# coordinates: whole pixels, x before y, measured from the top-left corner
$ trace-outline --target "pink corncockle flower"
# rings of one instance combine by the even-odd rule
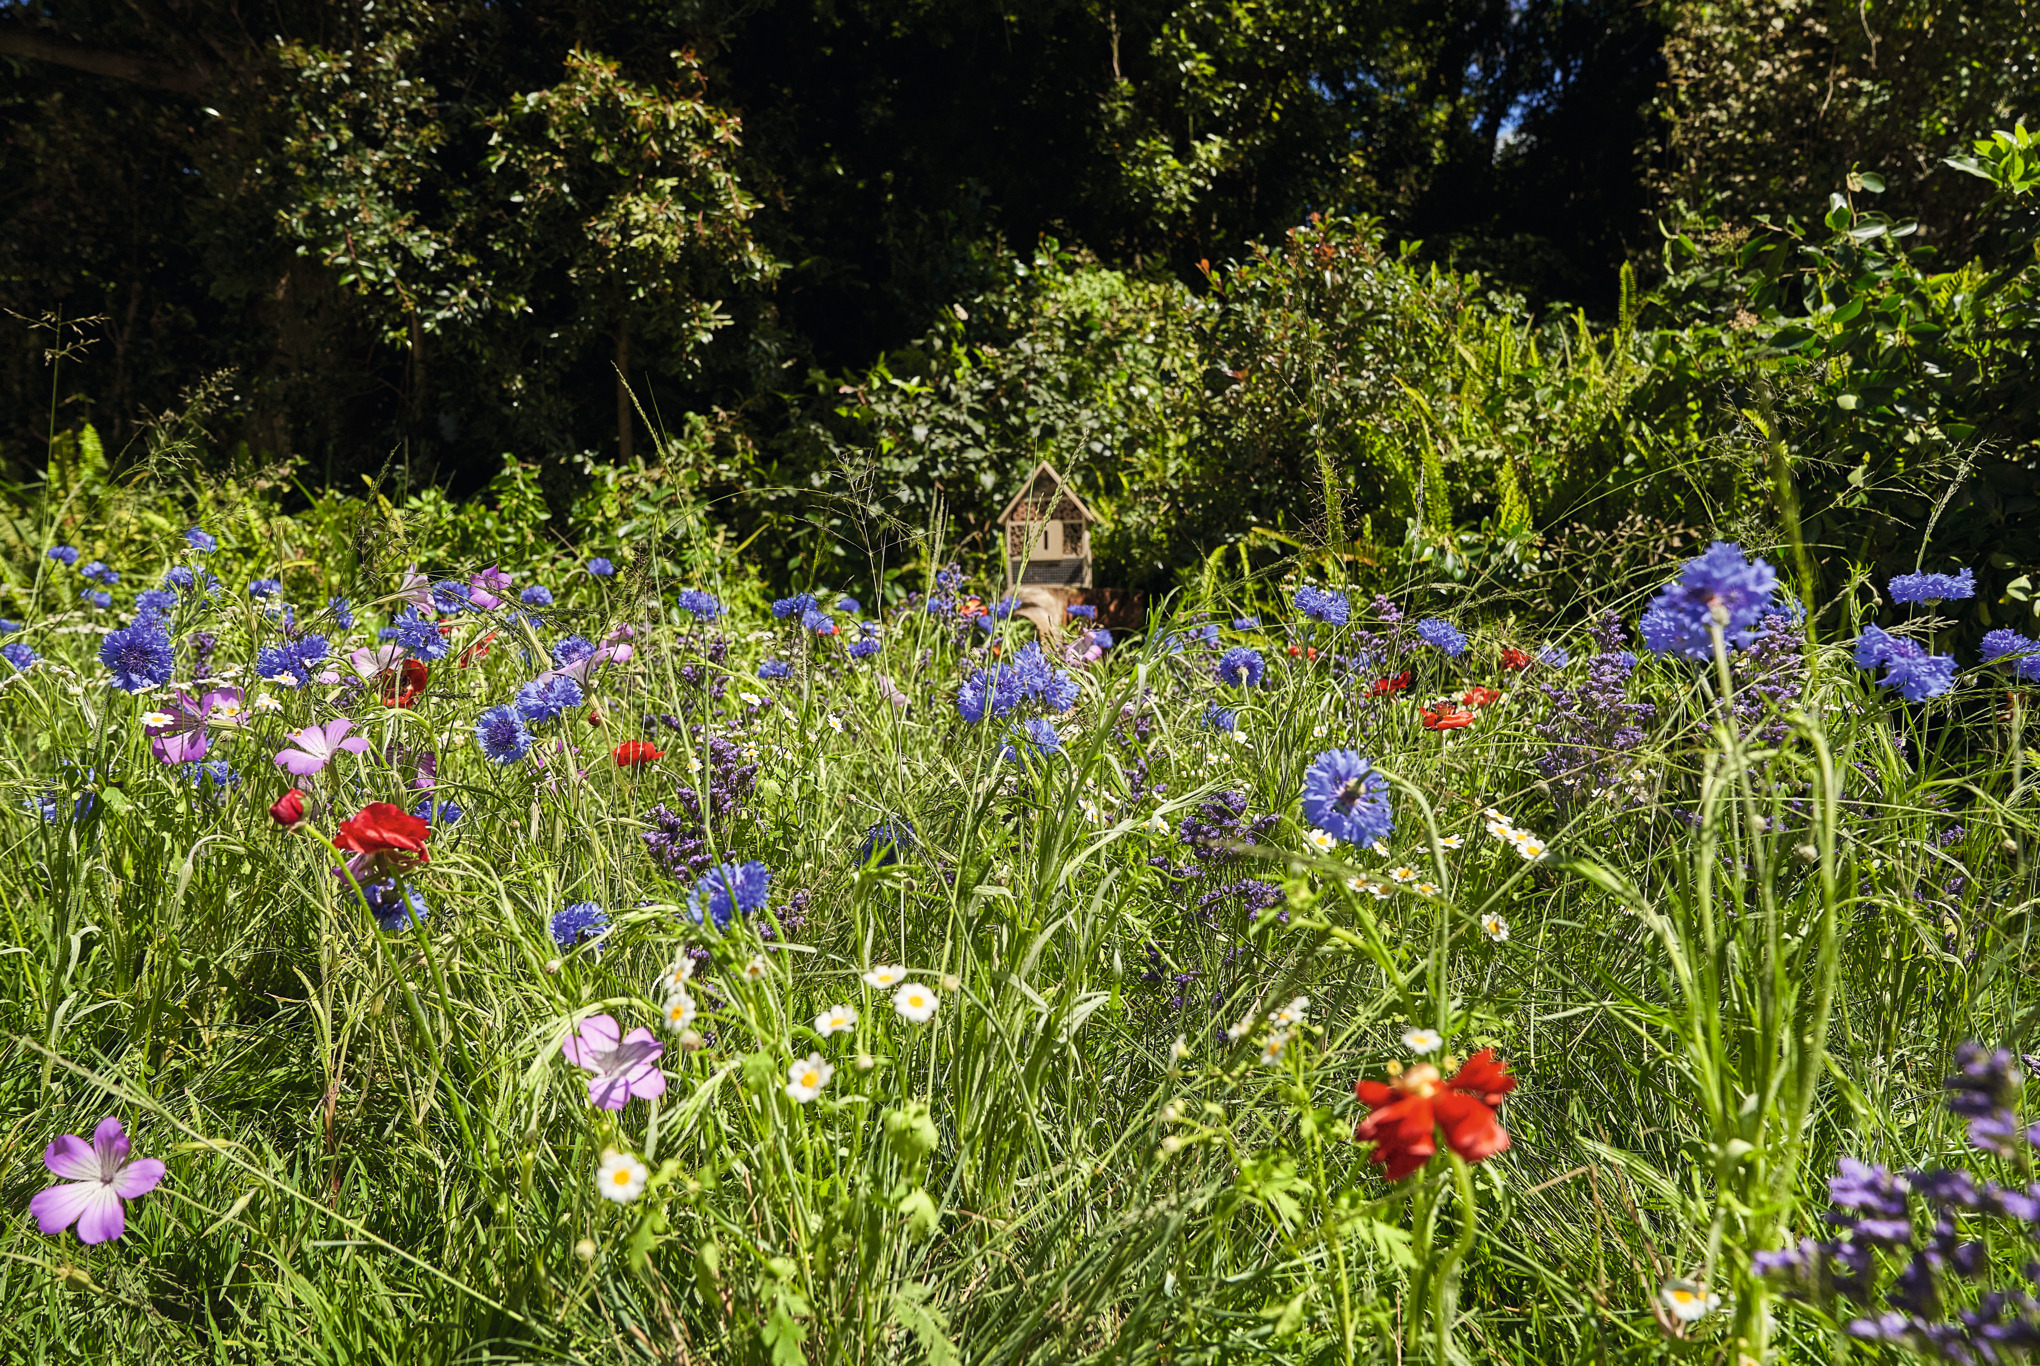
[[[627,645],[613,646],[606,645],[581,658],[545,673],[570,676],[585,688],[588,684],[590,675],[596,668],[612,661],[622,662],[631,656],[631,647]]]
[[[347,733],[354,723],[345,717],[322,724],[311,726],[299,731],[287,733],[287,737],[296,748],[281,750],[275,756],[275,762],[289,772],[300,777],[308,777],[318,773],[342,751],[360,754],[369,748],[368,739],[358,736],[348,737]]]
[[[161,719],[145,728],[152,754],[160,763],[181,764],[201,760],[210,748],[206,726],[210,721],[229,722],[237,720],[242,712],[244,694],[240,688],[229,687],[206,692],[196,699],[181,689],[177,691],[174,708],[159,715]]]
[[[492,610],[502,605],[503,599],[497,595],[507,592],[511,586],[512,576],[494,564],[470,578],[470,601],[477,609]]]
[[[403,662],[406,653],[402,645],[394,643],[387,643],[377,647],[359,647],[350,654],[348,660],[350,667],[361,680],[374,682]]]
[[[33,1196],[29,1206],[43,1234],[55,1236],[75,1224],[77,1235],[84,1244],[95,1244],[121,1237],[125,1229],[126,1216],[123,1201],[136,1199],[156,1188],[165,1174],[165,1163],[154,1158],[130,1159],[130,1143],[118,1118],[109,1116],[98,1123],[90,1145],[75,1135],[63,1134],[48,1145],[44,1157],[45,1167],[64,1181]]]
[[[415,608],[421,615],[432,616],[437,610],[432,598],[430,577],[419,573],[414,566],[409,566],[403,575],[396,597]]]
[[[649,1098],[663,1095],[667,1082],[655,1062],[663,1054],[663,1045],[642,1026],[621,1037],[617,1022],[606,1013],[585,1018],[578,1033],[564,1040],[562,1051],[568,1061],[594,1074],[587,1083],[591,1105],[618,1112],[635,1096]]]

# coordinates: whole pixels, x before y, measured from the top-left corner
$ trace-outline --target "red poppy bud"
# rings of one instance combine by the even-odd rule
[[[648,741],[632,740],[618,745],[613,752],[613,760],[621,767],[637,767],[649,764],[663,757],[663,753]]]
[[[1520,671],[1528,667],[1531,662],[1531,658],[1526,652],[1509,646],[1502,651],[1501,664],[1504,669],[1511,671]]]
[[[284,829],[293,829],[305,820],[305,808],[302,793],[295,789],[289,789],[269,809],[269,815]]]

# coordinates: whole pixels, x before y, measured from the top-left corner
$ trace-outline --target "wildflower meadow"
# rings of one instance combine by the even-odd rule
[[[950,556],[939,520],[908,539],[910,559],[778,596],[706,519],[651,513],[589,547],[506,533],[492,561],[452,552],[386,504],[322,494],[308,513],[165,487],[117,535],[49,495],[17,511],[0,626],[5,945],[0,945],[0,1360],[27,1362],[1770,1362],[2023,1360],[2039,1340],[2034,821],[2028,714],[2040,643],[2003,625],[1967,645],[1968,567],[1810,581],[1793,544],[1702,543],[1550,608],[1505,579],[1360,581],[1336,555],[1219,569],[1114,628],[1081,603],[1046,625]]]

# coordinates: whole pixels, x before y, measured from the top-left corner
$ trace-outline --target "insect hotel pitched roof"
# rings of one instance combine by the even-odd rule
[[[1071,520],[1079,515],[1087,524],[1100,520],[1046,461],[1038,463],[1001,514],[999,520],[1004,525]],[[1051,486],[1046,495],[1037,497],[1036,492],[1045,476]]]

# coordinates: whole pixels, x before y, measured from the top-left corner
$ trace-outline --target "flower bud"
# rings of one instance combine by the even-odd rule
[[[1803,862],[1809,864],[1817,863],[1820,857],[1818,848],[1810,843],[1798,845],[1794,853]]]
[[[574,1249],[575,1255],[584,1262],[591,1262],[595,1259],[598,1250],[596,1245],[592,1240],[584,1238],[577,1242]]]
[[[689,1029],[682,1032],[678,1040],[679,1045],[684,1051],[691,1052],[699,1051],[706,1046],[706,1039],[695,1030]]]
[[[302,793],[293,787],[286,791],[269,809],[270,816],[285,830],[294,829],[305,820],[305,807]]]

